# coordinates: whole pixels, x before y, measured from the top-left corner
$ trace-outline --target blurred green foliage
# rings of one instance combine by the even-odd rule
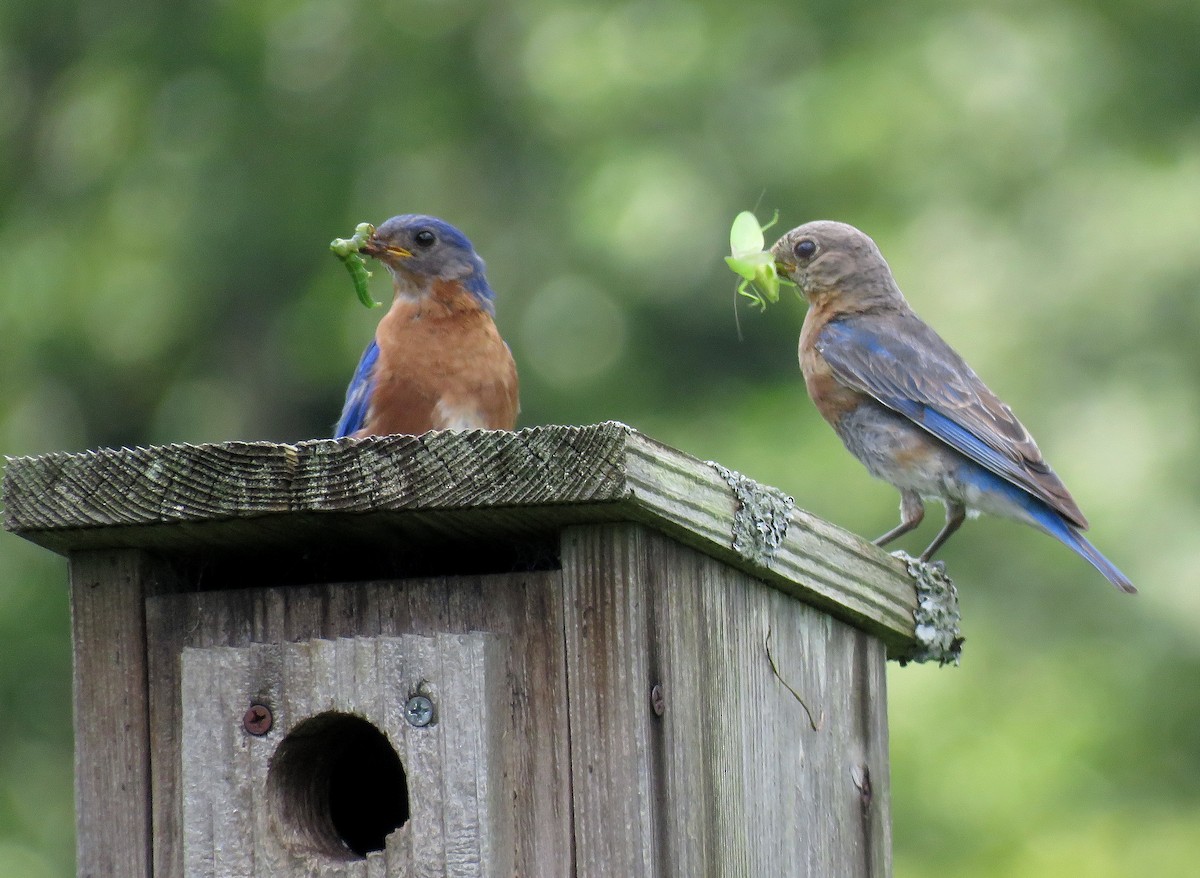
[[[1021,415],[1094,523],[1094,539],[1143,590],[1124,599],[1074,555],[1035,532],[995,520],[969,524],[943,554],[962,591],[967,644],[961,669],[894,668],[890,674],[896,863],[898,876],[1192,875],[1200,858],[1200,466],[1200,53],[1200,5],[1190,0],[1002,0],[998,2],[635,2],[567,5],[535,0],[499,3],[397,2],[17,0],[0,7],[0,450],[10,456],[95,446],[245,438],[291,440],[329,434],[345,383],[379,315],[361,309],[327,242],[358,222],[410,211],[436,213],[466,230],[489,263],[501,323],[522,371],[523,424],[622,419],[680,448],[786,489],[807,509],[871,537],[896,522],[894,491],[869,479],[807,404],[793,354],[802,308],[793,300],[763,316],[742,307],[738,337],[732,279],[722,261],[731,219],[742,208],[781,209],[781,230],[818,217],[850,221],[876,237],[911,301]],[[0,877],[73,875],[68,614],[62,560],[4,535],[0,553]]]

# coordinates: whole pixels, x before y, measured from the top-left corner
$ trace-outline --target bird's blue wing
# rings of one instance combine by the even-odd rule
[[[375,382],[374,373],[380,350],[373,339],[364,352],[347,390],[343,409],[335,430],[335,438],[341,438],[353,434],[364,426]]]
[[[1032,437],[1007,406],[990,391],[955,351],[918,317],[911,313],[880,315],[856,315],[828,322],[817,335],[817,348],[840,382],[866,393],[906,417],[981,466],[1038,497],[1079,527],[1086,527],[1086,521],[1061,482],[1045,462]]]

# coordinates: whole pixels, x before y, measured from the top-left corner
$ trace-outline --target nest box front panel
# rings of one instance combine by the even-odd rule
[[[503,647],[494,635],[471,633],[432,636],[366,637],[279,644],[184,649],[182,660],[182,804],[185,875],[189,878],[221,878],[251,874],[377,876],[417,875],[506,876],[512,874],[511,779],[504,774],[510,742]]]

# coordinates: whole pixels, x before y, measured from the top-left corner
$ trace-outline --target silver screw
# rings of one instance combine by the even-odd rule
[[[429,725],[432,720],[434,711],[431,699],[423,695],[416,695],[409,698],[404,709],[405,717],[412,726],[419,728]]]

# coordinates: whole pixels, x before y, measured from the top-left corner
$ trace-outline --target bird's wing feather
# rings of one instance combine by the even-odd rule
[[[351,435],[364,427],[375,382],[374,374],[375,366],[379,356],[379,347],[373,339],[364,352],[348,387],[342,412],[335,430],[335,439]]]
[[[867,394],[909,419],[978,464],[1038,497],[1082,529],[1088,524],[1065,487],[1044,460],[1035,442],[1007,405],[997,398],[948,344],[911,312],[887,316],[886,322],[873,315],[860,314],[831,321],[818,332],[816,347],[840,381]]]

